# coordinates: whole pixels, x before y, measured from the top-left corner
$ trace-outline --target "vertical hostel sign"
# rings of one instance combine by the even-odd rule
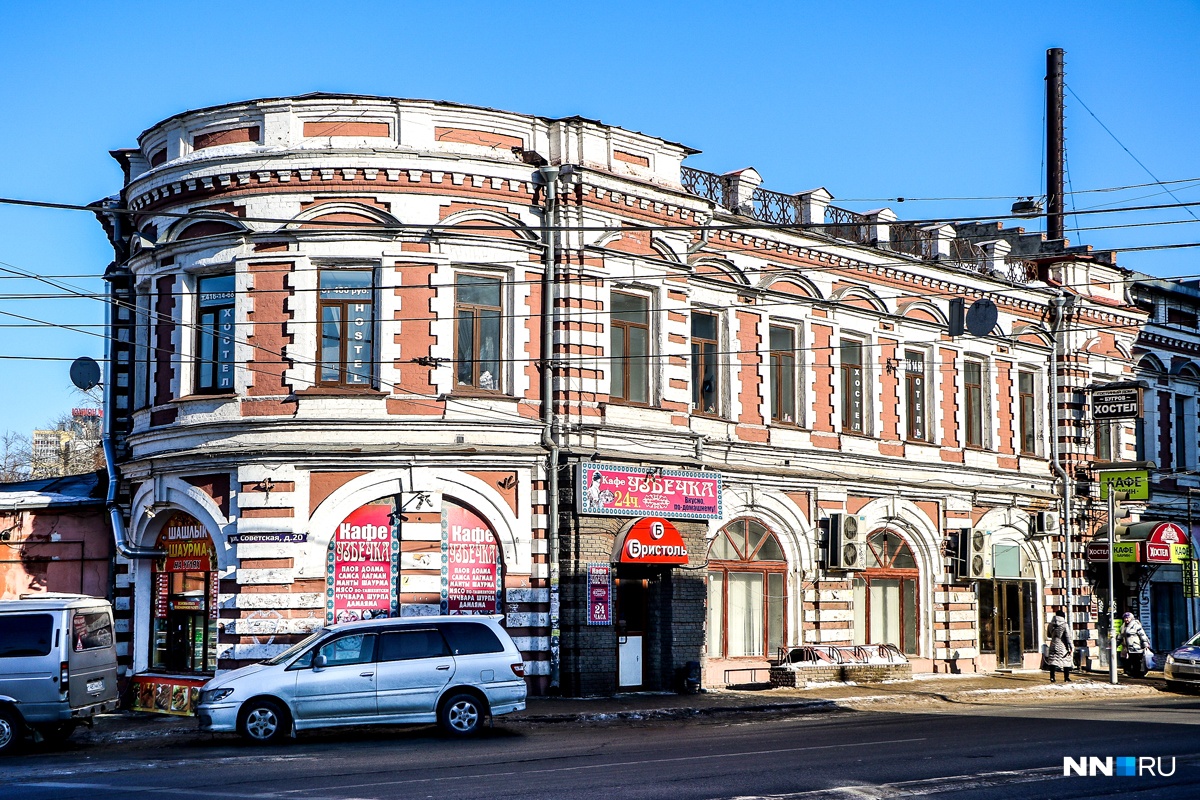
[[[489,525],[471,510],[447,501],[443,506],[443,564],[441,594],[442,613],[454,615],[463,614],[500,614],[502,606],[502,585],[501,552],[494,533]]]
[[[346,622],[398,615],[399,538],[398,529],[393,523],[394,507],[390,500],[362,506],[349,515],[336,529],[330,543],[327,559],[326,622]]]

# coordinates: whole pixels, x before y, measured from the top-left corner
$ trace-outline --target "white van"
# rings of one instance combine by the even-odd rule
[[[44,594],[24,596],[20,599],[0,601],[0,754],[13,750],[30,731],[43,740],[65,740],[80,722],[91,722],[94,714],[117,710],[119,704],[117,680],[117,660],[112,611],[109,601],[82,595]]]
[[[295,731],[333,726],[438,722],[451,736],[470,736],[478,731],[486,718],[525,709],[526,701],[525,665],[521,653],[495,616],[441,616],[435,617],[386,618],[324,627],[271,660],[224,673],[203,685],[197,715],[201,731],[235,731],[256,742],[275,742]]]

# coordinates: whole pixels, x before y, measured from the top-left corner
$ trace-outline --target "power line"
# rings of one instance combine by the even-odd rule
[[[452,233],[466,231],[532,231],[531,227],[521,224],[505,225],[494,223],[476,225],[464,223],[445,225],[441,223],[367,222],[333,220],[238,216],[201,209],[186,212],[148,211],[0,197],[0,204],[51,209],[84,211],[94,214],[120,214],[130,216],[157,217],[238,223],[254,222],[263,224],[302,225],[311,232],[315,228],[373,231],[436,231]],[[772,223],[758,221],[741,223],[696,223],[672,225],[626,222],[619,225],[564,225],[546,227],[542,229],[557,232],[685,231],[805,230],[845,227],[847,223]],[[969,216],[898,220],[894,224],[918,226],[987,220],[1026,219],[1028,215],[1002,214],[979,214]],[[1078,214],[1105,214],[1192,207],[1200,205],[1200,201],[1080,210]],[[247,231],[246,233],[268,234],[293,233],[297,231]]]
[[[1178,202],[1179,198],[1140,161],[1091,110],[1071,87],[1068,84],[1067,89],[1092,117],[1127,154],[1160,186],[1174,199]],[[1195,219],[1200,220],[1190,208],[1184,208]]]

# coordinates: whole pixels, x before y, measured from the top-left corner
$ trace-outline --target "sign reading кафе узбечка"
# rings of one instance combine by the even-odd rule
[[[580,463],[577,472],[576,510],[582,514],[617,516],[654,516],[682,519],[720,519],[722,514],[721,482],[719,473],[588,463]]]

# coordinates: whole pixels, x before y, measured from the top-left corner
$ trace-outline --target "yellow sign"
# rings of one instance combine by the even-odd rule
[[[1191,559],[1191,545],[1187,543],[1171,544],[1171,563],[1181,563]]]
[[[1113,562],[1137,563],[1140,559],[1139,558],[1140,553],[1139,542],[1116,542],[1113,546]]]
[[[1108,500],[1110,488],[1118,492],[1127,493],[1128,500],[1148,500],[1150,496],[1149,487],[1149,478],[1147,470],[1126,470],[1122,471],[1107,471],[1099,473],[1101,499]]]

